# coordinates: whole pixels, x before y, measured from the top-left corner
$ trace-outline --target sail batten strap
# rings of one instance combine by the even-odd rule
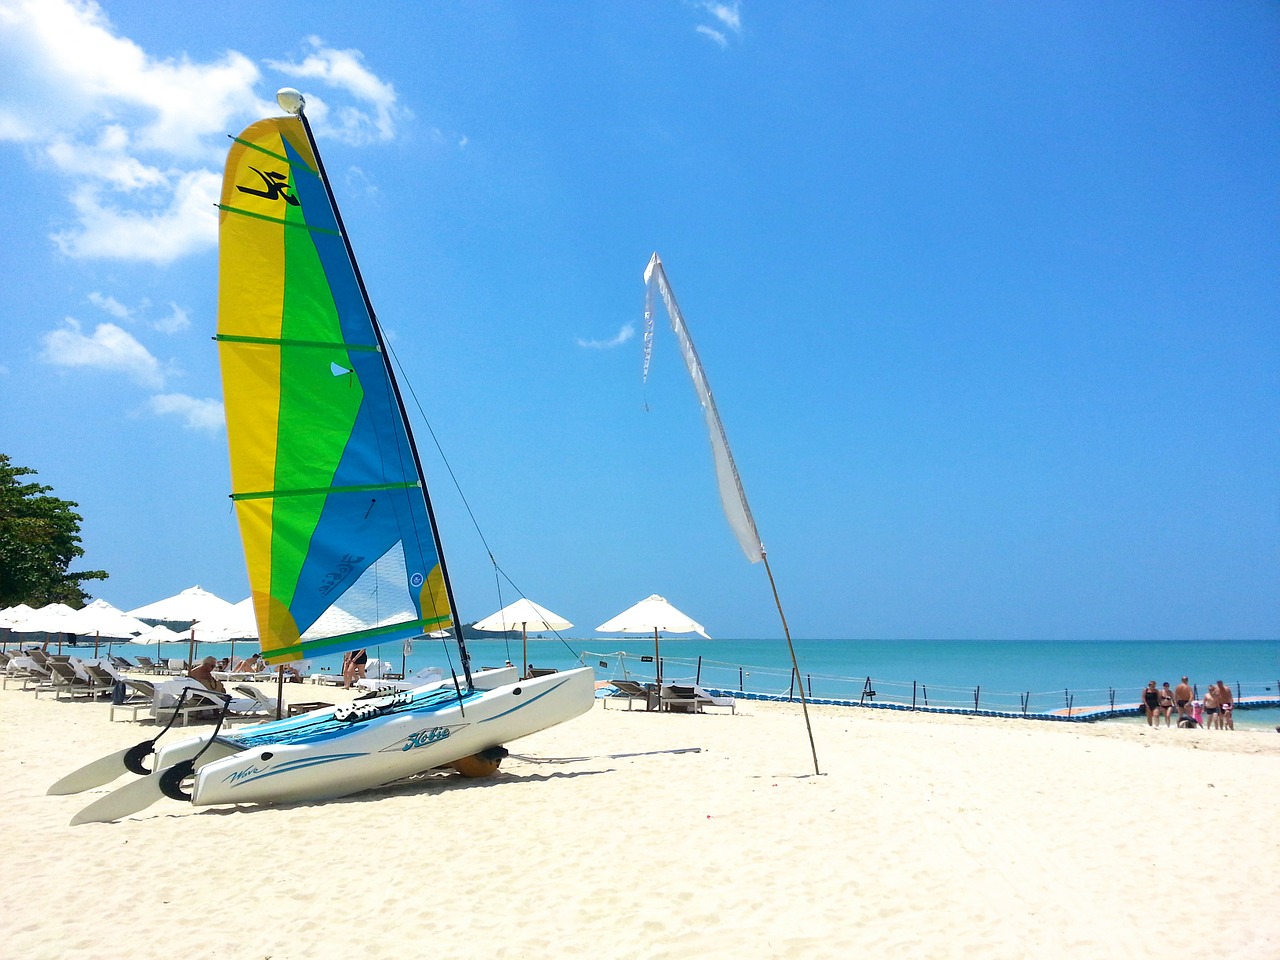
[[[451,616],[445,615],[399,622],[325,638],[308,639],[288,646],[264,651],[264,659],[272,663],[297,657],[305,652],[315,655],[335,647],[349,647],[357,641],[370,640],[392,634],[403,636],[412,636],[416,633],[423,633],[451,623]]]
[[[230,136],[233,141],[245,147],[264,154],[287,164],[291,167],[299,167],[317,177],[319,172],[304,162],[296,163],[283,155],[267,149],[259,144],[245,140],[236,136]]]
[[[311,496],[347,493],[355,493],[419,488],[420,484],[417,480],[394,483],[308,488],[231,493],[231,500],[236,501],[304,496]]]
[[[225,334],[216,334],[214,340],[222,342],[259,345],[342,349],[354,352],[380,352],[381,348],[376,344],[361,344],[341,342],[317,341],[260,337]]]
[[[288,220],[269,216],[251,211],[219,203],[214,205],[219,209],[226,212],[240,215],[280,225],[307,230],[311,232],[325,234],[333,236],[342,236],[337,230],[321,227],[304,222]]]

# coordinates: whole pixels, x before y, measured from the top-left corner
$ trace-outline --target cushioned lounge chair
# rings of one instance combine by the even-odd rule
[[[679,712],[700,713],[711,707],[728,707],[732,713],[736,713],[736,702],[734,698],[725,696],[713,696],[708,694],[699,687],[672,684],[663,686],[661,704],[662,708],[670,712]]]
[[[612,684],[618,691],[614,694],[601,699],[606,709],[609,701],[626,701],[628,711],[632,708],[633,703],[638,702],[648,707],[651,703],[653,685],[626,680],[612,680]]]

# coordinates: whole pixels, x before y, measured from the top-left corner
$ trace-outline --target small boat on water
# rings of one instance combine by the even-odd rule
[[[233,490],[264,658],[272,665],[439,632],[460,624],[426,483],[385,345],[297,91],[285,89],[277,97],[289,116],[258,120],[232,141],[221,194],[218,334]],[[460,676],[402,692],[362,698],[355,703],[174,742],[158,749],[151,740],[93,762],[54,784],[50,794],[78,793],[110,782],[127,771],[143,775],[81,810],[72,823],[120,819],[166,796],[194,804],[316,802],[341,797],[448,764],[471,776],[491,773],[505,754],[503,744],[581,715],[594,704],[594,673],[589,667],[521,680],[513,667],[473,674],[462,631],[455,628]],[[142,763],[154,751],[150,772]]]

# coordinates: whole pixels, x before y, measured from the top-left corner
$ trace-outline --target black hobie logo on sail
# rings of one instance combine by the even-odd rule
[[[356,566],[364,560],[363,556],[354,556],[347,553],[342,559],[336,569],[327,574],[319,589],[321,596],[326,595],[345,580],[351,573]]]
[[[263,181],[264,189],[257,189],[237,184],[237,189],[242,192],[269,200],[283,199],[288,203],[295,206],[299,205],[299,200],[288,192],[290,188],[285,174],[277,172],[264,172],[254,167],[250,167]]]

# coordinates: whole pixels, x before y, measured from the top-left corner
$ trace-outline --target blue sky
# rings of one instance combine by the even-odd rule
[[[659,328],[650,380],[641,384],[644,265],[659,250],[710,378],[795,636],[810,637],[1171,638],[1280,637],[1280,222],[1280,7],[1266,2],[1130,4],[742,3],[548,4],[223,2],[215,5],[0,0],[0,448],[81,507],[87,565],[112,572],[100,595],[129,608],[198,584],[236,601],[249,592],[232,511],[216,354],[216,190],[229,135],[270,112],[278,86],[302,88],[376,309],[493,553],[520,591],[576,623],[578,636],[642,597],[659,592],[721,637],[781,635],[764,571],[745,562],[720,513],[701,415],[668,328]],[[475,620],[508,601],[425,426],[415,423],[463,616]]]

